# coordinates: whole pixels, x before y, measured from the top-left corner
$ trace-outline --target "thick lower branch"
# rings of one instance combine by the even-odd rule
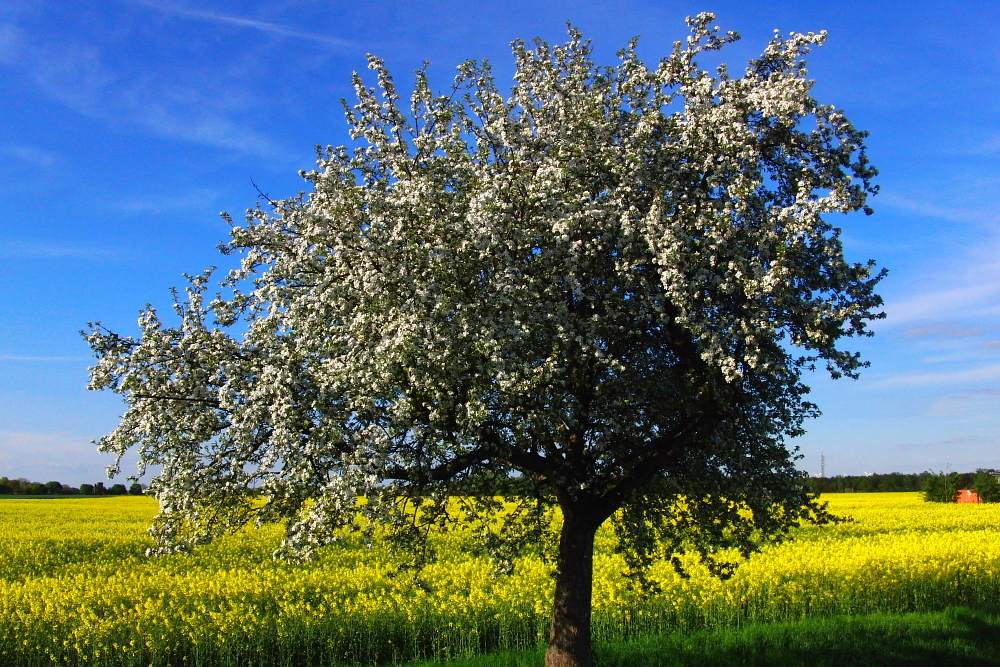
[[[383,476],[388,479],[392,479],[419,484],[447,481],[476,465],[495,457],[495,451],[489,447],[482,447],[470,450],[434,467],[426,469],[416,469],[405,466],[393,467],[382,471]]]
[[[641,488],[655,477],[670,469],[683,455],[687,448],[699,440],[709,438],[724,418],[721,414],[705,415],[679,434],[657,438],[643,449],[652,453],[644,457],[640,457],[623,465],[629,473],[595,502],[595,511],[605,519],[620,508],[633,492]]]
[[[144,394],[132,393],[131,398],[141,399],[166,400],[201,403],[224,412],[232,412],[221,407],[219,402],[211,399],[203,399],[191,397],[185,397],[164,395]]]

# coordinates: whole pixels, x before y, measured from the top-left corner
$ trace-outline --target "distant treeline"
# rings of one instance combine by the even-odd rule
[[[1000,502],[1000,471],[989,469],[982,469],[969,473],[941,473],[927,472],[912,474],[896,473],[861,475],[863,476],[841,475],[830,477],[811,477],[807,483],[814,493],[844,493],[895,492],[916,491],[923,492],[927,500],[942,502],[952,502],[960,489],[969,489],[978,493],[983,502]],[[119,482],[107,488],[102,481],[94,484],[82,484],[78,488],[52,481],[44,483],[34,482],[24,478],[10,479],[0,476],[0,495],[89,495],[93,496],[116,495],[143,495],[146,486],[133,482],[128,488]]]
[[[81,484],[79,488],[62,484],[57,481],[51,481],[44,483],[34,482],[24,478],[10,479],[6,477],[0,477],[0,495],[31,495],[35,496],[50,495],[92,495],[96,496],[111,495],[140,495],[144,493],[145,487],[138,483],[133,483],[128,487],[119,483],[106,488],[103,482],[97,482],[93,484]]]
[[[1000,498],[1000,486],[997,479],[1000,471],[989,469],[980,469],[975,472],[963,473],[935,473],[930,471],[913,474],[893,473],[858,476],[840,475],[833,477],[812,477],[807,481],[813,492],[824,493],[851,492],[860,493],[914,491],[923,492],[927,500],[939,502],[953,502],[959,489],[969,489],[977,492],[983,502],[997,502]]]
[[[812,490],[819,493],[854,492],[860,493],[883,492],[923,491],[926,480],[937,475],[931,472],[913,474],[893,473],[856,476],[850,475],[840,475],[832,477],[811,477],[808,482]]]

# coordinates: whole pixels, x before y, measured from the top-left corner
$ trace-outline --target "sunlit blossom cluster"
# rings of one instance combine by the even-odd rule
[[[120,336],[95,324],[88,337],[97,356],[90,387],[119,392],[129,405],[118,427],[97,444],[109,453],[138,449],[141,465],[163,466],[150,487],[161,504],[155,553],[183,551],[243,525],[283,520],[288,529],[278,556],[308,558],[351,530],[372,539],[372,525],[394,525],[400,542],[420,552],[429,529],[447,527],[448,495],[506,496],[559,507],[591,531],[613,515],[626,520],[620,533],[642,552],[645,516],[664,516],[646,500],[687,497],[690,511],[660,527],[676,533],[672,549],[694,548],[706,560],[731,547],[748,554],[812,512],[787,442],[817,410],[805,398],[802,370],[818,362],[835,375],[855,376],[864,362],[837,344],[881,316],[872,265],[846,262],[837,230],[825,216],[863,210],[874,187],[861,133],[836,109],[814,100],[804,58],[825,34],[776,35],[739,76],[700,69],[696,58],[736,40],[705,13],[689,20],[690,36],[654,67],[639,61],[633,40],[613,68],[595,65],[590,44],[574,29],[564,45],[513,43],[514,85],[505,95],[485,61],[462,64],[451,90],[434,93],[424,70],[418,71],[408,113],[383,60],[368,58],[377,86],[355,74],[356,104],[346,109],[354,147],[328,147],[306,177],[312,191],[251,210],[224,250],[242,258],[213,300],[210,273],[191,277],[186,296],[175,299],[176,325],[164,321],[152,307],[142,313],[139,337]],[[534,545],[545,511],[492,533],[515,545]],[[399,507],[400,496],[420,497],[426,511],[415,514]]]

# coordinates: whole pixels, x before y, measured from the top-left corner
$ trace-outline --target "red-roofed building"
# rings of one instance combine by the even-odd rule
[[[967,489],[958,490],[958,494],[956,499],[956,503],[980,503],[981,500],[978,494],[974,491]]]

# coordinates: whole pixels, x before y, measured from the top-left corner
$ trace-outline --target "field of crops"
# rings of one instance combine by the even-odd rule
[[[551,581],[543,564],[523,561],[513,576],[491,576],[490,565],[466,554],[457,536],[439,545],[441,560],[414,579],[412,575],[395,576],[380,552],[346,544],[330,549],[321,561],[305,566],[273,562],[269,556],[281,537],[276,527],[228,537],[189,555],[145,560],[146,530],[156,506],[149,498],[119,497],[57,500],[0,500],[0,664],[13,666],[50,664],[111,665],[285,665],[374,662],[532,646],[541,639],[549,612]],[[946,505],[923,502],[916,493],[827,495],[834,512],[854,517],[855,522],[801,529],[795,540],[756,555],[725,583],[695,569],[690,579],[680,579],[667,564],[652,573],[664,585],[662,594],[646,598],[630,590],[622,576],[623,564],[609,552],[609,535],[603,535],[595,565],[595,640],[652,634],[669,629],[727,625],[819,615],[925,610],[997,600],[1000,595],[1000,505]]]

